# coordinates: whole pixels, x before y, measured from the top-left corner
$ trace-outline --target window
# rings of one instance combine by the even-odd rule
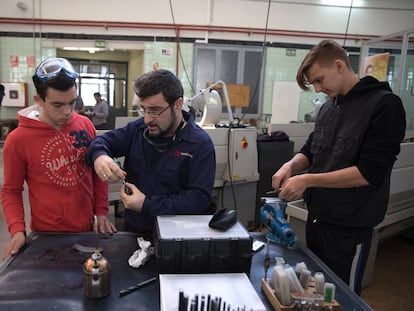
[[[221,80],[227,85],[232,84],[242,84],[250,86],[250,103],[249,107],[238,107],[237,103],[231,103],[233,114],[235,118],[241,118],[245,113],[247,118],[255,117],[262,112],[263,74],[262,57],[263,49],[259,47],[232,46],[208,44],[209,45],[200,44],[195,46],[194,61],[194,83],[197,92],[205,88],[209,82],[211,84]],[[227,107],[222,107],[223,119],[227,111]]]
[[[85,106],[95,106],[95,101],[93,94],[97,92],[101,93],[102,97],[106,99],[110,107],[120,108],[122,107],[126,107],[127,67],[127,63],[122,63],[98,61],[74,60],[70,59],[71,62],[79,73],[79,94],[82,98]]]

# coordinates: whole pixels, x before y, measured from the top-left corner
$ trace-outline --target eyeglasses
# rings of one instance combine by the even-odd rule
[[[171,107],[170,105],[164,108],[154,108],[144,109],[142,108],[138,110],[139,113],[145,116],[145,114],[147,114],[154,118],[158,117],[163,113],[169,108]]]
[[[46,60],[39,64],[36,70],[35,76],[38,82],[46,82],[50,80],[55,78],[62,72],[68,76],[69,78],[76,79],[79,75],[75,70],[69,61],[63,58],[52,58]]]

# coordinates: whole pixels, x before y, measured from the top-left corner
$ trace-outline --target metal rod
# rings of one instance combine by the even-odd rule
[[[119,292],[119,297],[122,297],[127,295],[149,284],[155,281],[156,281],[156,277],[153,277],[153,278],[146,280],[128,288]]]

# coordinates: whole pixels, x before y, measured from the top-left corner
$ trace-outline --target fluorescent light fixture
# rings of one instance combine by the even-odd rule
[[[102,50],[104,49],[94,48],[86,48],[80,47],[82,48],[76,47],[64,47],[63,50],[72,51],[87,51],[85,52],[94,53]]]

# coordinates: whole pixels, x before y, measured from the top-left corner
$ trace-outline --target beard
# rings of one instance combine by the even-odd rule
[[[149,123],[150,126],[154,126],[158,128],[159,129],[159,133],[148,131],[148,135],[152,138],[156,138],[154,139],[161,138],[165,138],[173,136],[173,129],[176,123],[177,119],[177,117],[172,109],[170,111],[170,117],[171,115],[169,126],[168,124],[167,128],[163,129],[158,125]]]

